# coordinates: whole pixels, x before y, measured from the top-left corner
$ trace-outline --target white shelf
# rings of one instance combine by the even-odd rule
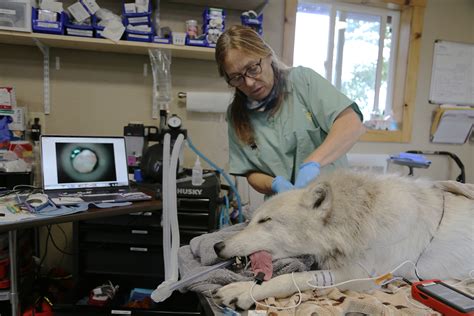
[[[152,48],[169,49],[173,57],[177,58],[181,58],[205,60],[214,60],[214,49],[210,48],[191,46],[186,46],[162,44],[127,41],[121,41],[117,43],[107,39],[79,37],[60,35],[54,35],[38,33],[25,33],[9,31],[0,31],[0,43],[17,45],[36,46],[35,39],[52,48],[59,48],[80,50],[104,52],[132,54],[148,55],[148,49]]]

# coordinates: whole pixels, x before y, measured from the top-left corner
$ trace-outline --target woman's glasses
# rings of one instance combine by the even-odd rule
[[[251,78],[255,78],[256,77],[260,74],[262,73],[262,69],[261,62],[262,64],[262,59],[260,59],[258,63],[251,65],[247,68],[243,74],[240,74],[228,79],[227,82],[230,86],[234,87],[238,87],[242,85],[245,81],[245,77]]]

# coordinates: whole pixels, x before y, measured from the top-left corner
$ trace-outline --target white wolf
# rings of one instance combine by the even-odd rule
[[[391,175],[378,175],[345,171],[336,171],[330,175],[321,177],[304,189],[281,193],[265,202],[255,213],[251,221],[245,229],[228,239],[215,245],[216,253],[221,257],[246,256],[260,250],[271,252],[273,259],[298,256],[305,254],[314,255],[320,269],[331,270],[335,283],[360,278],[367,278],[370,271],[374,275],[380,275],[391,271],[401,263],[407,260],[415,263],[419,276],[424,279],[466,278],[474,268],[474,184],[459,185],[465,195],[458,195],[448,192],[458,184],[454,181],[439,183]],[[219,303],[236,308],[247,309],[254,304],[249,292],[253,282],[236,282],[219,289],[214,297]],[[271,297],[286,297],[297,291],[290,273],[276,277],[253,288],[252,293],[256,301]],[[294,279],[301,291],[311,289],[307,282],[313,280],[316,271],[294,273]],[[393,274],[414,279],[414,266],[407,265]],[[367,282],[351,283],[358,289],[367,288]]]

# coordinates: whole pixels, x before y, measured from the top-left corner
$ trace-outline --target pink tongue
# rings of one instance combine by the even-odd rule
[[[267,281],[271,279],[273,270],[272,263],[272,257],[270,253],[266,251],[258,251],[250,255],[251,264],[251,268],[255,274],[253,275],[257,275],[259,272],[263,272],[265,276],[264,277],[264,281]]]

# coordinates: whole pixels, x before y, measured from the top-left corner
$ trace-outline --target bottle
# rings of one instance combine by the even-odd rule
[[[192,170],[192,184],[193,186],[197,186],[201,185],[204,182],[203,177],[203,172],[199,157],[200,156],[196,156],[196,160],[194,166]]]

